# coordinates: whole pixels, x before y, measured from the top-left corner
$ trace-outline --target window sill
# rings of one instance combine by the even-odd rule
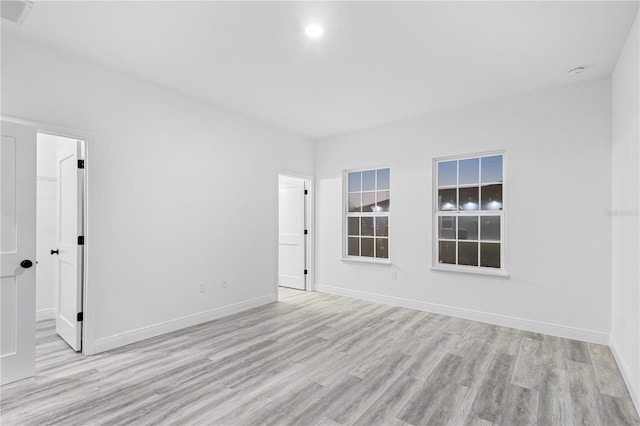
[[[458,267],[431,266],[431,270],[433,271],[455,273],[469,274],[487,276],[506,278],[510,277],[509,273],[503,270],[488,270],[480,269],[473,267],[470,268]]]
[[[340,258],[344,262],[348,262],[368,264],[383,265],[391,265],[391,261],[388,259],[365,258],[344,257]]]

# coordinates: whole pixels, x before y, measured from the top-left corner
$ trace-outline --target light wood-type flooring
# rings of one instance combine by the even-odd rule
[[[1,425],[25,424],[32,425],[153,425],[164,424],[187,425],[444,425],[632,425],[640,422],[611,353],[607,347],[326,294],[281,289],[280,302],[86,358],[71,351],[55,334],[53,321],[38,322],[36,376],[1,388]]]

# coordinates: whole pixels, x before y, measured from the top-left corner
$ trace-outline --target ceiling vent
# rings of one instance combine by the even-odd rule
[[[33,6],[33,2],[26,0],[2,0],[0,3],[1,17],[8,20],[19,24],[23,24],[30,12]]]

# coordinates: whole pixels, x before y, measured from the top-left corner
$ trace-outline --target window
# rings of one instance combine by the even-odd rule
[[[374,261],[388,262],[389,256],[390,187],[390,168],[368,170],[352,171],[345,172],[345,218],[346,222],[344,252],[345,258]]]
[[[435,172],[434,257],[434,265],[438,268],[472,272],[492,272],[504,273],[504,220],[505,216],[504,203],[504,154],[492,154],[469,156],[434,160]]]

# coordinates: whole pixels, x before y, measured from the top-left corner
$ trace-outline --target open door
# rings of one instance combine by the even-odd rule
[[[279,285],[304,290],[306,286],[305,279],[305,207],[305,181],[302,179],[279,176]]]
[[[78,162],[81,158],[81,142],[71,139],[59,140],[57,159],[58,213],[57,248],[57,274],[55,283],[58,288],[58,301],[56,321],[56,332],[76,351],[81,351],[82,311],[82,251],[84,242],[83,229],[83,190],[84,176],[83,163]]]
[[[1,211],[0,230],[0,383],[5,384],[32,376],[35,372],[35,297],[36,213],[36,129],[2,121],[1,126],[0,169],[0,207]]]

